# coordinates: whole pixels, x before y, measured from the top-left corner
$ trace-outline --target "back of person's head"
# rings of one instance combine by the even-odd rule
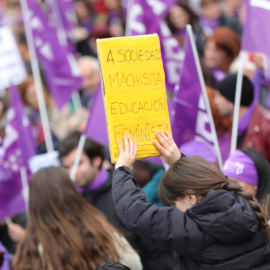
[[[231,192],[235,192],[238,196],[244,197],[249,203],[253,209],[260,224],[266,228],[269,240],[270,240],[270,230],[267,219],[266,219],[260,206],[254,197],[249,193],[245,191],[237,184],[230,182],[218,168],[211,166],[207,161],[200,157],[196,156],[186,157],[181,158],[174,164],[170,167],[161,180],[159,187],[159,196],[161,203],[165,206],[174,206],[178,198],[183,198],[187,195],[198,195],[202,197],[205,197],[209,191],[223,189]]]
[[[219,82],[216,88],[222,96],[232,103],[234,103],[235,97],[237,78],[237,74],[231,74],[233,75],[228,75],[226,78]],[[245,74],[243,77],[242,89],[241,94],[241,99],[240,106],[248,107],[252,104],[254,97],[254,88],[253,84],[250,80]]]
[[[96,270],[131,270],[130,268],[120,263],[114,262],[108,262],[104,263],[96,268]]]
[[[82,134],[78,132],[73,132],[75,133],[72,133],[60,142],[59,151],[59,158],[61,161],[61,159],[69,154],[78,147],[79,142]],[[90,160],[91,160],[96,157],[101,157],[103,162],[104,156],[104,150],[102,145],[93,140],[89,138],[86,138],[83,150]]]
[[[118,231],[109,224],[101,213],[96,209],[85,201],[77,191],[66,170],[60,167],[48,167],[40,170],[31,177],[30,184],[29,207],[29,215],[26,236],[24,240],[18,248],[14,262],[14,269],[18,270],[23,269],[41,269],[41,257],[38,251],[39,243],[43,248],[43,258],[47,266],[57,270],[78,269],[86,270],[93,269],[106,260],[115,261],[119,261],[119,256],[115,247],[112,234]]]

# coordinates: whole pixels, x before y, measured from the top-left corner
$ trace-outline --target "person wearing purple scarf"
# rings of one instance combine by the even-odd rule
[[[243,80],[242,91],[239,115],[238,136],[237,148],[253,147],[263,154],[263,155],[270,163],[270,111],[265,109],[254,100],[254,86],[247,76],[243,76]],[[215,106],[216,105],[221,117],[233,117],[235,93],[237,76],[236,74],[228,76],[217,85],[217,92],[214,99]]]
[[[237,150],[226,160],[223,169],[224,174],[228,176],[231,180],[235,181],[243,188],[248,192],[252,194],[261,204],[266,215],[270,218],[270,206],[269,202],[270,192],[270,168],[269,164],[262,154],[255,149],[251,148],[245,148],[247,149]]]
[[[79,163],[75,178],[75,184],[77,189],[86,200],[102,212],[113,225],[121,228],[121,223],[116,214],[112,200],[111,189],[111,172],[102,168],[104,157],[104,150],[103,146],[91,139],[87,137]],[[72,170],[81,134],[77,132],[75,132],[66,137],[65,139],[60,142],[59,151],[59,158],[63,166],[68,169],[70,175]]]

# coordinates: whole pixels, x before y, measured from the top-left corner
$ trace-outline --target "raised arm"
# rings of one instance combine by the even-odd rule
[[[126,227],[143,237],[150,239],[158,245],[162,245],[164,248],[192,256],[198,255],[201,251],[203,240],[203,236],[196,223],[188,216],[174,207],[165,207],[159,208],[153,204],[146,203],[146,197],[144,192],[136,186],[136,182],[130,169],[135,159],[137,148],[136,144],[132,140],[131,135],[128,139],[125,135],[124,139],[125,147],[121,146],[121,141],[118,142],[120,154],[116,165],[116,169],[113,175],[112,191],[114,203],[119,217]],[[165,138],[160,134],[156,134],[163,146],[159,149],[167,156],[165,160],[171,164],[181,157],[178,148],[172,144],[173,140],[164,134]],[[174,155],[177,151],[178,155]]]
[[[158,143],[155,139],[153,142],[154,145],[161,154],[161,159],[169,165],[170,165],[174,164],[177,160],[181,158],[181,154],[171,135],[168,131],[165,131],[165,135],[162,131],[159,131],[155,133],[158,140],[161,143]],[[137,151],[137,142],[133,142],[131,134],[128,139],[126,135],[124,135],[124,139],[125,149],[123,147],[120,138],[118,141],[119,153],[119,157],[117,162],[115,165],[115,169],[123,165],[128,167],[131,168],[135,160],[136,155]]]
[[[161,159],[169,165],[170,165],[174,164],[177,160],[181,158],[181,154],[170,133],[169,133],[166,129],[165,134],[161,131],[158,131],[156,134],[157,139],[158,139],[161,144],[160,144],[155,140],[154,139],[153,143],[158,150],[161,154]]]

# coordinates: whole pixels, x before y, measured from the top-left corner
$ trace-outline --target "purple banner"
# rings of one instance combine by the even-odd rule
[[[270,34],[268,21],[270,16],[270,1],[266,0],[246,0],[246,12],[245,21],[243,29],[242,42],[242,50],[253,52],[260,52],[270,56]]]
[[[161,50],[163,62],[164,69],[166,77],[166,85],[167,91],[173,91],[175,87],[179,80],[183,57],[182,51],[176,39],[172,35],[168,27],[164,21],[163,18],[168,12],[170,8],[177,0],[164,1],[166,0],[132,0],[128,2],[127,25],[127,35],[141,35],[157,33],[159,36],[161,44]]]
[[[29,173],[28,160],[35,155],[35,150],[34,141],[31,130],[30,123],[24,110],[23,104],[15,87],[11,87],[11,96],[10,107],[7,116],[7,123],[5,131],[5,137],[3,141],[3,145],[0,150],[0,221],[9,216],[16,214],[25,210],[25,203],[23,195],[22,185],[20,173],[20,169],[24,166]]]
[[[179,88],[175,91],[174,100],[174,108],[172,116],[172,130],[174,139],[178,147],[187,142],[197,140],[206,142],[213,146],[213,140],[212,136],[204,99],[194,58],[190,40],[188,34],[186,35],[185,54],[185,58],[181,75]]]
[[[78,67],[72,51],[70,51],[68,46],[62,45],[60,41],[62,36],[58,37],[56,29],[49,25],[48,19],[35,0],[27,0],[30,13],[31,27],[34,39],[37,56],[44,69],[48,85],[58,107],[61,109],[64,104],[70,99],[72,93],[81,87],[82,81]]]
[[[68,37],[71,37],[72,33],[76,26],[76,17],[74,1],[72,0],[49,0],[45,2],[47,2],[49,6],[49,10],[54,13],[54,16],[53,16],[56,20],[60,19],[61,21],[61,28],[63,25],[63,27],[68,34]],[[60,18],[55,18],[59,16],[60,14]]]
[[[60,38],[59,40],[63,46],[68,47],[69,47],[70,51],[74,53],[76,52],[75,48],[72,42],[73,37],[73,33],[75,29],[76,25],[76,17],[74,1],[72,0],[47,0],[46,2],[48,6],[50,19],[50,24],[51,24],[56,28],[58,36]]]

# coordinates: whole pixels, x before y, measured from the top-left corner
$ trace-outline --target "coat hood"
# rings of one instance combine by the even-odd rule
[[[246,199],[241,196],[237,196],[234,192],[229,192],[225,190],[213,190],[208,193],[206,197],[198,202],[195,206],[187,210],[187,215],[191,217],[196,222],[203,232],[222,242],[230,244],[238,244],[252,237],[258,229],[260,225],[252,208]]]

